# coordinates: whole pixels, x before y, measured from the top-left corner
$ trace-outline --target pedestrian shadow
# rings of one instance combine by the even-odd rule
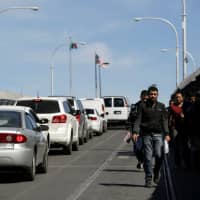
[[[134,156],[134,155],[133,151],[119,151],[118,153],[117,151],[117,156]]]
[[[134,187],[143,188],[146,186],[144,185],[134,184],[120,183],[100,183],[99,185],[110,187],[114,186],[119,187]],[[152,186],[152,188],[155,187],[157,186]]]
[[[109,172],[128,172],[141,173],[142,171],[141,170],[127,169],[105,169],[102,171]]]

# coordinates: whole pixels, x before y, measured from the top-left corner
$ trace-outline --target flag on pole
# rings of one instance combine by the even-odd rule
[[[73,49],[77,49],[78,47],[77,43],[73,42],[71,42],[70,45],[70,50]]]
[[[100,65],[100,67],[105,68],[111,63],[107,62],[102,62]]]
[[[101,64],[101,62],[100,58],[98,54],[95,54],[95,64]]]
[[[99,67],[101,67],[106,68],[110,63],[109,62],[105,62],[101,59],[100,58],[98,54],[95,54],[95,64],[99,65]]]

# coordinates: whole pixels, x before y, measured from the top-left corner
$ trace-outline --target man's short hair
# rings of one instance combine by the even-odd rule
[[[147,96],[148,95],[148,91],[146,90],[142,90],[140,94],[140,96]]]
[[[153,85],[149,87],[148,90],[148,95],[151,91],[155,91],[158,92],[158,88],[155,86]]]

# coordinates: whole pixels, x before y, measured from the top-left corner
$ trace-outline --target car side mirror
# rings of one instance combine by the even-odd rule
[[[100,115],[103,119],[104,118],[104,114],[103,113]]]

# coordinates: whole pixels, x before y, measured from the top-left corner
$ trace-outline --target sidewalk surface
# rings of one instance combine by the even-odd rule
[[[130,144],[125,144],[121,150],[116,157],[105,171],[112,174],[112,182],[106,182],[102,184],[105,186],[114,187],[120,190],[115,193],[123,193],[125,200],[132,199],[132,200],[136,199],[145,200],[159,200],[164,199],[162,195],[165,195],[165,190],[164,192],[165,187],[162,181],[157,185],[153,184],[152,188],[146,188],[144,184],[145,183],[144,178],[144,170],[141,171],[136,168],[137,160],[132,150],[132,143],[128,143]],[[171,175],[173,180],[174,188],[176,196],[176,200],[200,200],[200,170],[194,169],[173,169],[171,166]],[[121,198],[115,198],[116,200]]]
[[[92,186],[87,191],[84,196],[82,196],[81,200],[87,199],[93,195],[91,194],[96,194],[95,200],[102,200],[103,198],[109,200],[158,200],[163,199],[159,196],[162,192],[162,187],[154,185],[150,188],[146,188],[144,184],[145,183],[144,178],[144,171],[138,170],[136,167],[137,163],[137,159],[133,154],[133,148],[132,143],[125,143],[122,147],[115,157],[110,161],[108,166],[104,169],[100,176],[96,179]]]

